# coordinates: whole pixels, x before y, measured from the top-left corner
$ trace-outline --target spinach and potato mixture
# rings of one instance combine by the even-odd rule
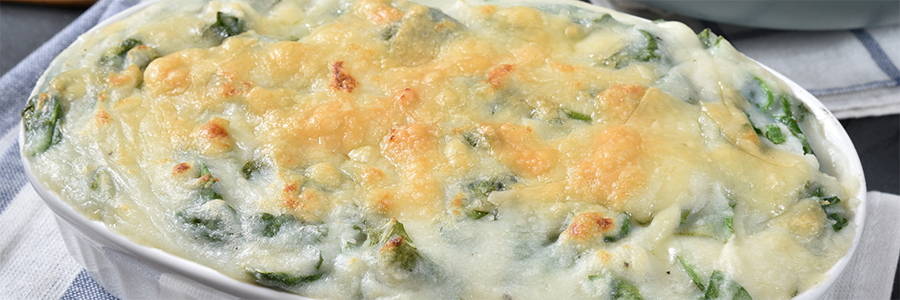
[[[136,241],[203,264],[240,280],[321,299],[787,299],[820,283],[833,264],[846,253],[854,236],[855,183],[839,179],[819,156],[833,153],[815,118],[783,82],[734,50],[728,41],[707,30],[697,34],[677,22],[649,22],[575,2],[541,1],[511,7],[497,1],[478,2],[361,0],[199,1],[162,2],[105,28],[87,34],[55,62],[22,113],[25,150],[40,180],[83,214]]]

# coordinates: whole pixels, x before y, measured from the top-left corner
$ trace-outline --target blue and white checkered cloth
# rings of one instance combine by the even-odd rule
[[[53,58],[80,35],[102,20],[136,4],[140,0],[101,0],[79,18],[0,79],[0,195],[0,299],[116,299],[88,275],[66,250],[52,212],[41,201],[26,179],[19,157],[18,134],[21,110],[38,78]],[[699,26],[708,27],[725,36],[741,51],[791,78],[820,98],[838,117],[854,117],[900,113],[900,72],[897,67],[900,57],[900,25],[844,31],[816,32],[798,32],[745,29],[701,22]],[[869,213],[862,243],[847,270],[829,294],[830,299],[887,299],[890,294],[900,248],[900,223],[895,216],[900,215],[900,197],[871,191],[868,195]]]

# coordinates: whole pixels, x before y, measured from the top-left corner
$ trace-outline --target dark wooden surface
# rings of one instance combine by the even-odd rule
[[[0,6],[0,74],[5,74],[29,54],[84,12],[87,7],[65,7],[2,2]],[[900,115],[840,120],[853,141],[860,156],[869,190],[900,194]],[[900,283],[895,275],[892,299],[900,299]]]

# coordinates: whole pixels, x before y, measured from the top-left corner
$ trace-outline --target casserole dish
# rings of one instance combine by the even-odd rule
[[[44,76],[24,112],[22,152],[29,178],[56,213],[71,251],[103,285],[122,297],[159,296],[268,298],[286,296],[274,289],[327,298],[433,297],[466,298],[539,298],[543,293],[565,291],[564,297],[619,295],[654,298],[677,291],[683,297],[728,293],[765,298],[814,295],[834,280],[852,253],[864,215],[864,183],[853,148],[835,120],[806,92],[736,55],[728,43],[707,32],[682,44],[683,24],[652,23],[574,3],[559,5],[535,2],[526,7],[478,6],[471,3],[433,4],[444,11],[405,2],[366,1],[339,5],[285,1],[277,3],[199,2],[178,8],[157,6],[84,36]],[[784,265],[747,263],[761,258],[768,239],[784,240],[791,252],[764,252],[779,259],[801,254],[812,261],[780,261]],[[579,47],[608,47],[562,55],[552,53],[555,38]],[[316,17],[261,26],[284,10]],[[180,19],[198,39],[172,36],[170,19]],[[736,65],[714,72],[703,69],[734,58]],[[507,44],[496,49],[475,27]],[[357,39],[353,32],[372,34],[377,40]],[[759,276],[776,270],[787,278]],[[561,36],[547,35],[546,28],[560,29]],[[705,72],[724,86],[694,74]],[[712,253],[720,258],[708,261],[702,257]]]

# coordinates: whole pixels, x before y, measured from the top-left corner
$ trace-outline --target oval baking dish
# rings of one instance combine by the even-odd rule
[[[359,298],[399,297],[532,299],[545,297],[720,298],[819,298],[827,292],[854,253],[865,218],[865,183],[856,150],[838,122],[817,99],[785,77],[743,56],[708,30],[697,35],[678,22],[651,22],[576,1],[487,2],[283,1],[207,1],[142,3],[91,29],[55,60],[39,82],[23,113],[20,149],[30,183],[56,215],[70,251],[108,291],[122,298]]]

